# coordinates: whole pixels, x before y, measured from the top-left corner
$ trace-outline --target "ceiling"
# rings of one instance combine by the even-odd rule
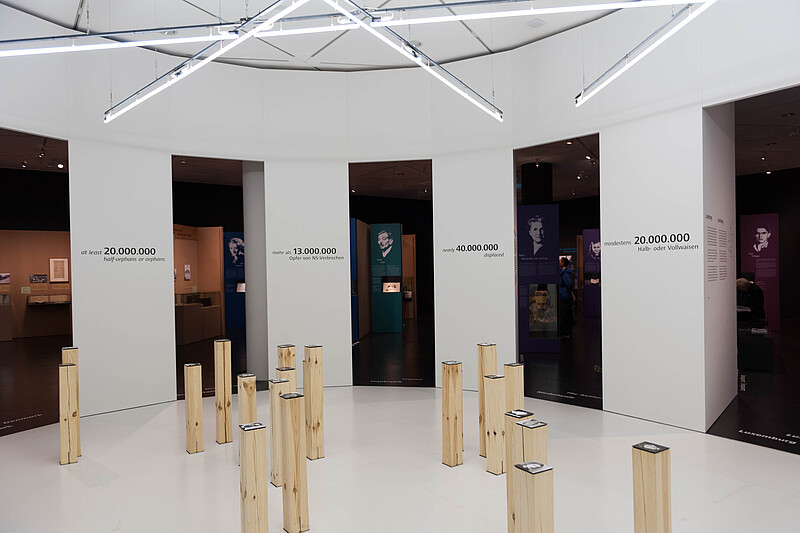
[[[414,160],[408,161],[353,163],[349,164],[349,179],[351,194],[362,196],[371,196],[423,200],[432,200],[432,160]]]
[[[237,21],[241,18],[254,15],[274,0],[0,0],[0,4],[17,9],[71,30],[98,32],[117,30],[164,28],[187,25]],[[218,61],[260,68],[324,70],[348,71],[408,67],[414,64],[362,29],[339,32],[272,37],[268,39],[250,39]],[[441,63],[508,50],[548,37],[603,17],[612,11],[600,11],[595,13],[560,14],[537,17],[525,17],[399,26],[392,28],[405,39],[421,42],[419,48],[437,62]],[[445,0],[356,0],[362,7],[383,9],[444,3]],[[334,11],[321,0],[311,0],[289,16],[330,14]],[[158,51],[187,58],[202,49],[204,44],[159,46]],[[489,6],[479,7],[469,6],[426,11],[425,16],[472,13],[491,10]],[[565,0],[536,0],[537,7],[565,5]],[[2,38],[38,37],[34,35],[19,34]],[[620,0],[594,0],[594,4]]]
[[[520,184],[521,166],[525,164],[540,162],[553,164],[553,202],[599,195],[600,188],[599,181],[599,135],[595,134],[578,138],[569,139],[543,145],[514,150],[514,162],[516,182]]]

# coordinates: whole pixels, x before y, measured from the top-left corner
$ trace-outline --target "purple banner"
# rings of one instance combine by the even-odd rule
[[[583,313],[584,317],[599,317],[601,311],[600,288],[601,254],[600,229],[585,229],[583,232],[583,256],[584,266],[583,271],[584,275],[583,284]]]
[[[519,338],[519,348],[522,353],[541,352],[560,352],[560,343],[558,329],[558,304],[557,289],[559,281],[559,221],[558,204],[518,206],[517,219]]]
[[[779,235],[778,226],[779,218],[777,212],[768,214],[746,215],[740,216],[740,246],[741,272],[743,276],[752,275],[756,284],[761,288],[764,298],[764,309],[768,323],[768,330],[776,331],[780,330],[780,299],[779,276]]]

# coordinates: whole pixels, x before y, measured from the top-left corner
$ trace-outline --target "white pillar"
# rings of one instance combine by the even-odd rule
[[[269,353],[267,337],[267,286],[266,263],[266,234],[264,162],[244,161],[243,166],[243,210],[246,257],[245,270],[246,294],[247,371],[256,375],[258,380],[267,380],[269,373]]]

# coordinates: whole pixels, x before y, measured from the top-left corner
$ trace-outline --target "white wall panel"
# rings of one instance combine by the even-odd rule
[[[352,384],[351,324],[350,319],[349,208],[348,168],[345,160],[274,160],[267,160],[265,168],[267,263],[268,332],[271,354],[275,352],[277,344],[297,344],[298,386],[302,383],[302,361],[303,345],[322,344],[324,352],[324,386]],[[324,248],[336,248],[335,254],[294,254],[294,248]],[[274,377],[276,365],[271,364],[270,376]]]
[[[176,380],[171,185],[171,162],[167,153],[71,138],[69,144],[73,330],[74,344],[80,348],[81,412],[86,415],[172,400],[176,398]],[[108,261],[122,256],[103,255],[104,247],[137,247],[136,261]],[[155,256],[137,254],[140,247],[156,248]],[[140,260],[148,257],[164,258],[164,262]]]
[[[465,389],[477,390],[476,344],[483,342],[497,343],[499,371],[503,363],[516,361],[514,250],[514,194],[513,157],[511,149],[434,156],[433,163],[434,279],[436,385],[441,386],[441,361],[455,359],[463,362],[463,385]],[[459,252],[450,250],[462,244],[497,244],[502,257],[486,257],[484,252]]]
[[[703,309],[703,235],[702,110],[689,109],[649,117],[604,129],[601,133],[601,239],[603,243],[602,326],[603,350],[603,407],[607,410],[693,429],[705,430],[705,403]],[[638,247],[634,237],[689,232],[691,237],[689,243],[697,248],[689,250],[658,249],[655,244]],[[631,244],[612,245],[619,241]]]

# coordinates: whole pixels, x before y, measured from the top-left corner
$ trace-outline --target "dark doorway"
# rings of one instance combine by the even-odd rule
[[[525,365],[525,396],[602,409],[602,367],[600,297],[601,274],[600,225],[599,136],[597,134],[514,151],[517,192],[517,257],[519,358]]]
[[[184,398],[183,364],[200,362],[203,367],[203,395],[214,395],[214,340],[224,338],[231,339],[231,363],[235,389],[235,376],[246,371],[245,293],[236,290],[244,285],[244,260],[245,254],[243,210],[242,164],[238,161],[181,156],[173,156],[173,238],[175,294],[177,399]]]
[[[432,164],[430,160],[350,164],[351,253],[353,260],[353,381],[355,385],[434,386],[433,249]],[[391,258],[390,247],[401,246],[402,256],[394,267],[386,267],[384,257]]]
[[[72,321],[70,255],[69,170],[67,158],[68,150],[66,141],[0,129],[0,188],[3,192],[3,207],[0,211],[0,436],[58,422],[58,366],[62,361],[61,348],[72,346]],[[54,260],[67,268],[56,272],[51,266]]]

